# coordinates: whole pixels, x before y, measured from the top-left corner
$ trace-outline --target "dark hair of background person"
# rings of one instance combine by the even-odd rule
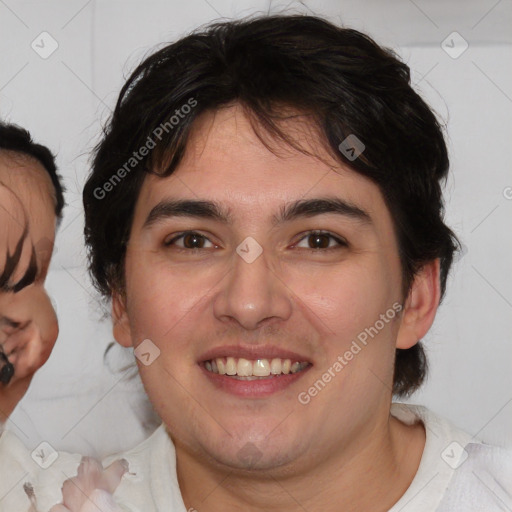
[[[55,190],[56,201],[55,212],[58,219],[61,220],[62,216],[62,211],[65,205],[64,196],[65,189],[62,184],[62,178],[58,175],[54,157],[49,149],[45,146],[35,143],[32,139],[30,133],[26,130],[16,125],[0,122],[0,151],[9,151],[25,155],[31,157],[39,162],[45,169],[50,177]]]
[[[84,188],[85,236],[89,258],[89,267],[95,286],[108,298],[114,290],[124,292],[124,258],[136,202],[147,171],[169,177],[182,159],[194,121],[200,114],[238,102],[245,110],[258,137],[269,148],[259,130],[307,154],[279,125],[285,111],[305,115],[321,136],[326,148],[339,162],[377,184],[392,215],[402,267],[404,300],[414,277],[425,263],[440,258],[441,270],[440,281],[442,298],[454,253],[460,246],[456,236],[445,224],[441,184],[446,181],[449,161],[441,126],[432,111],[410,85],[410,69],[390,50],[380,47],[370,37],[352,29],[338,27],[319,17],[302,15],[273,15],[210,24],[163,48],[147,58],[137,67],[121,90],[115,109],[95,150],[92,171]],[[396,349],[393,392],[398,397],[408,396],[421,386],[427,375],[428,365],[422,342],[408,349]],[[193,97],[198,104],[163,136],[158,145],[103,196],[98,193],[147,141],[157,127],[166,121]],[[337,148],[349,134],[355,134],[366,146],[363,153],[352,162]]]

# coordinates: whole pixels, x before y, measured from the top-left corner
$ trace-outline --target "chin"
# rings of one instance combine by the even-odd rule
[[[259,472],[276,470],[293,462],[303,450],[299,436],[294,442],[292,432],[280,433],[268,428],[256,431],[254,427],[250,428],[236,430],[226,429],[234,435],[232,437],[223,430],[222,438],[215,442],[213,436],[206,436],[199,441],[201,453],[215,465],[220,466],[226,469],[246,470],[250,472]]]
[[[225,469],[241,471],[245,471],[253,476],[258,473],[265,472],[265,478],[271,476],[270,472],[274,470],[278,472],[280,468],[291,463],[295,457],[290,450],[282,447],[278,450],[261,449],[251,442],[248,442],[237,450],[228,452],[207,452],[209,457],[215,464],[220,466]]]

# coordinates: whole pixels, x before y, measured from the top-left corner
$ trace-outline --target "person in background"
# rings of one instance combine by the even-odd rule
[[[64,189],[56,169],[54,158],[49,149],[32,141],[29,132],[15,125],[0,122],[0,424],[5,423],[16,405],[26,392],[35,373],[48,359],[58,336],[58,323],[55,312],[45,289],[45,282],[52,254],[57,226],[61,218],[64,205]]]

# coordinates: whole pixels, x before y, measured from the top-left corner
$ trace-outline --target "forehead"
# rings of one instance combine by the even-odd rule
[[[20,199],[26,208],[30,208],[30,205],[34,204],[40,207],[42,205],[51,205],[54,207],[56,201],[54,188],[51,179],[46,170],[41,163],[27,155],[22,154],[11,151],[0,151],[0,181],[11,189]]]
[[[0,182],[11,190],[19,201],[29,222],[31,237],[36,245],[42,240],[53,240],[55,233],[56,216],[55,211],[56,200],[54,187],[50,177],[43,166],[35,159],[11,152],[3,151],[0,155]]]
[[[282,204],[299,199],[330,196],[337,196],[351,203],[364,206],[365,210],[391,222],[388,211],[379,188],[372,181],[343,165],[328,152],[312,123],[304,116],[294,116],[282,123],[281,127],[285,133],[310,154],[306,154],[269,135],[260,128],[259,132],[270,149],[257,136],[250,121],[239,105],[205,113],[197,119],[188,140],[184,157],[172,175],[164,178],[150,174],[144,181],[139,198],[139,206],[146,210],[163,199],[181,198],[218,201],[229,211],[235,211],[238,218],[245,216],[249,219],[266,212],[270,217]]]

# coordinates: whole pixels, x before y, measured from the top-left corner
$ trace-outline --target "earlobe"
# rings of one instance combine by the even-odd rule
[[[131,332],[126,307],[125,298],[119,293],[115,292],[112,296],[112,310],[113,332],[113,336],[118,343],[124,347],[131,347],[132,343]]]
[[[423,338],[433,324],[440,300],[440,258],[425,264],[415,277],[408,296],[405,302],[402,319],[397,337],[396,348],[402,349],[406,349],[410,348]]]

